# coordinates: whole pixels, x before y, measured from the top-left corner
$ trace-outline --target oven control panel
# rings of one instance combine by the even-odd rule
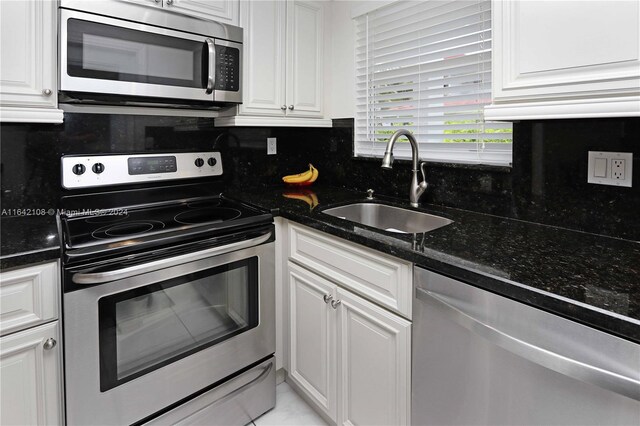
[[[220,152],[198,152],[196,153],[100,155],[78,156],[65,156],[61,157],[62,179],[62,187],[70,189],[148,182],[166,180],[218,176],[223,174]]]

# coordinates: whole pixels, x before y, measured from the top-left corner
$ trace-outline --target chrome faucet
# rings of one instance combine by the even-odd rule
[[[411,206],[418,207],[419,198],[426,191],[428,184],[427,185],[424,169],[425,164],[423,161],[420,166],[423,182],[418,183],[418,176],[417,178],[419,157],[418,150],[418,145],[413,135],[408,130],[400,129],[395,132],[390,138],[387,144],[384,156],[382,162],[382,168],[391,169],[394,160],[392,152],[394,145],[399,137],[404,136],[409,140],[412,150],[412,178],[409,196]]]

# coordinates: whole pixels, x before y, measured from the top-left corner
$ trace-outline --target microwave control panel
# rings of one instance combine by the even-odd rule
[[[238,92],[240,85],[240,50],[236,48],[226,46],[216,45],[216,76],[214,89],[218,90]]]
[[[192,153],[144,154],[69,156],[61,157],[62,179],[62,187],[70,189],[159,181],[164,180],[218,176],[223,174],[220,152],[194,152]]]

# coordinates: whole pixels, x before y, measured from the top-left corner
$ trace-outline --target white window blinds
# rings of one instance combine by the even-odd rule
[[[491,102],[491,0],[425,0],[421,1],[398,1],[356,18],[356,79],[355,156],[382,156],[388,139],[395,130],[405,128],[412,132],[419,143],[421,159],[441,161],[495,163],[511,163],[511,123],[484,122],[483,107]],[[411,158],[409,143],[402,137],[393,149],[395,158]]]

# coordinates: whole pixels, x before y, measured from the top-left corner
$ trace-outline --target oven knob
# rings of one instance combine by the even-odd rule
[[[207,162],[209,166],[215,166],[217,162],[217,160],[213,157],[209,157],[211,158],[208,158]]]
[[[82,175],[85,171],[86,169],[84,165],[80,164],[77,164],[73,166],[72,170],[74,174],[78,175]]]
[[[202,167],[204,164],[204,160],[200,158],[197,158],[195,161],[195,165],[198,167]]]
[[[99,174],[103,172],[104,170],[104,165],[101,163],[95,163],[92,167],[93,172],[97,174]]]

